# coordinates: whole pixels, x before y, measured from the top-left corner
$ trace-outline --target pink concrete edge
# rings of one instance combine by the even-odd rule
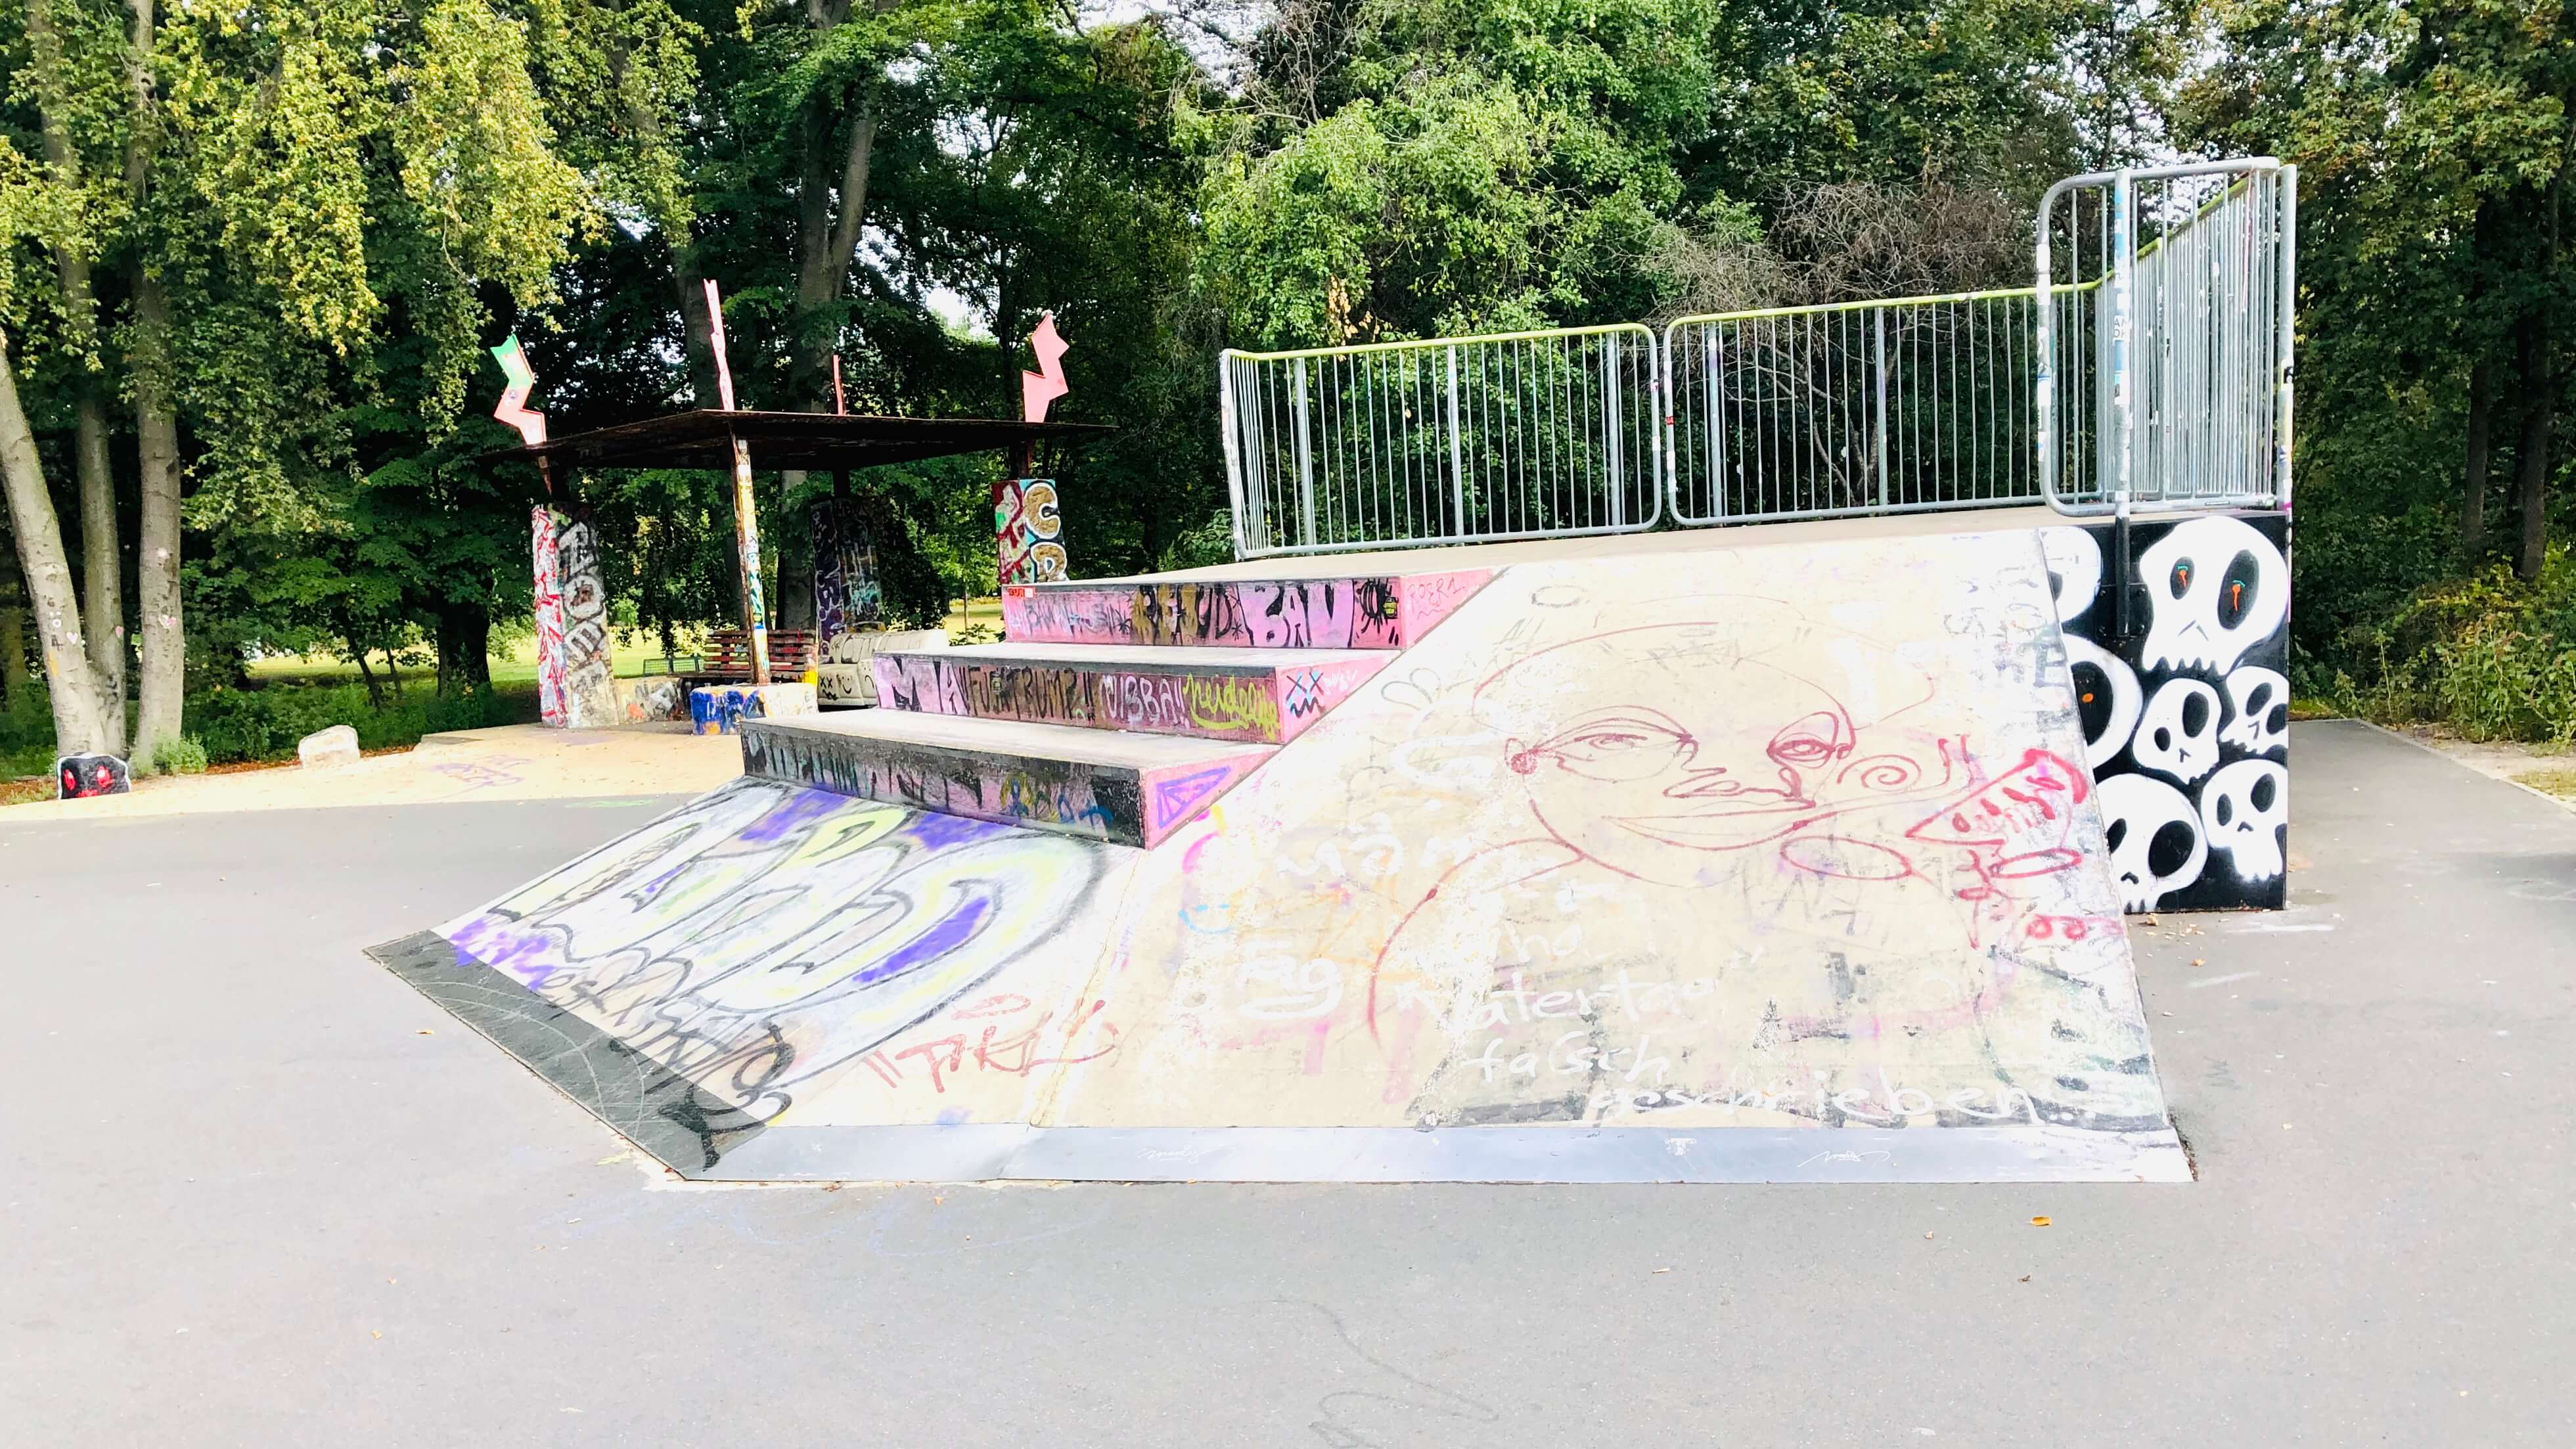
[[[1279,743],[1284,745],[1329,715],[1332,710],[1401,654],[1398,650],[1377,651],[1373,657],[1279,670],[1272,676],[1279,721]],[[1301,676],[1312,676],[1320,706],[1298,713],[1291,709],[1291,689],[1305,687]]]
[[[1490,582],[1498,571],[1491,569],[1473,569],[1395,577],[1398,608],[1398,647],[1409,648]]]
[[[1266,747],[1256,753],[1244,751],[1213,761],[1202,760],[1139,772],[1139,786],[1142,797],[1142,834],[1144,847],[1151,848],[1175,830],[1203,816],[1225,794],[1276,752],[1276,747]],[[1164,787],[1171,784],[1202,781],[1209,773],[1223,771],[1214,782],[1181,800],[1167,814]]]

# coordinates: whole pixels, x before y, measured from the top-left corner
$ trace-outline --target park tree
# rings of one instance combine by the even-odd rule
[[[369,471],[360,442],[396,416],[415,451],[447,436],[496,319],[546,304],[575,241],[629,215],[678,216],[668,114],[687,88],[689,27],[660,1],[511,4],[445,0],[403,10],[348,2],[157,11],[150,1],[24,0],[0,193],[13,260],[6,329],[34,343],[37,414],[72,412],[91,619],[113,618],[117,529],[102,416],[110,396],[128,402],[139,469],[140,757],[178,732],[183,673],[181,473],[195,481],[184,521],[215,544],[217,572],[264,550],[281,562],[262,585],[271,603],[346,618],[381,615],[383,588],[315,574],[371,553],[355,544],[350,503]],[[17,545],[35,602],[63,747],[112,749],[122,743],[122,688],[68,600],[68,556],[17,370],[0,376],[0,435]]]
[[[2547,551],[2550,483],[2559,466],[2558,423],[2576,354],[2568,313],[2571,262],[2567,191],[2576,148],[2576,23],[2563,5],[2514,3],[2321,3],[2317,0],[2225,0],[2200,11],[2202,53],[2213,58],[2184,93],[2185,133],[2219,148],[2269,150],[2302,165],[2302,429],[2308,469],[2331,479],[2322,542],[2341,549],[2345,521],[2362,531],[2355,551],[2399,569],[2386,586],[2403,587],[2442,568],[2438,552],[2399,565],[2387,537],[2421,535],[2406,515],[2447,514],[2456,562],[2476,567],[2494,542],[2496,503],[2506,504],[2512,566],[2526,580],[2539,576]]]

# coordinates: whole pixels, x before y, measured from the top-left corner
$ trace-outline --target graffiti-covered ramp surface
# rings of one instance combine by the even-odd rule
[[[719,1178],[1623,1181],[2183,1180],[2188,1174],[2156,1080],[2040,538],[2017,532],[1672,553],[1658,570],[1611,558],[1512,564],[1149,850],[952,816],[750,778],[387,955],[397,967],[684,1172]]]

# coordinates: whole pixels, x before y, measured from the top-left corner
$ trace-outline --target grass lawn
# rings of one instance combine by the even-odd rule
[[[340,684],[361,682],[356,664],[325,655],[275,655],[254,662],[247,672],[264,683]],[[640,634],[613,642],[611,659],[616,677],[630,677],[667,672],[657,638]],[[489,658],[490,674],[495,685],[532,685],[536,677],[535,639],[531,635],[498,648]],[[943,627],[953,635],[977,624],[998,636],[1003,624],[998,595],[965,601],[947,614]],[[683,633],[680,637],[679,667],[686,670],[704,645],[703,634]],[[426,662],[406,667],[402,676],[405,688],[435,678]],[[370,665],[382,679],[384,674],[382,656],[371,656]]]

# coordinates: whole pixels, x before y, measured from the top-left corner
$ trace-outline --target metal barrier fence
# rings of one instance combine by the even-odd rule
[[[2134,507],[2287,505],[2289,493],[2297,171],[2267,157],[2071,177],[2052,186],[2040,205],[2035,256],[2043,318],[2036,441],[2043,495],[2062,513],[2117,514]]]
[[[1239,556],[1597,534],[1651,528],[1661,517],[1656,339],[1644,325],[1619,326],[1263,354],[1225,353],[1221,378],[1226,451]]]
[[[1665,329],[1665,364],[1669,386],[1668,474],[1674,518],[1690,525],[2035,503],[2039,497],[2031,445],[2036,292],[2022,289],[1682,318]]]
[[[2067,178],[2039,208],[2036,287],[1682,318],[1656,336],[1640,324],[1261,354],[1227,350],[1221,362],[1223,428],[1238,557],[1627,532],[1673,521],[1698,525],[2042,503],[2079,516],[2145,507],[2287,506],[2296,171],[2266,157]]]

